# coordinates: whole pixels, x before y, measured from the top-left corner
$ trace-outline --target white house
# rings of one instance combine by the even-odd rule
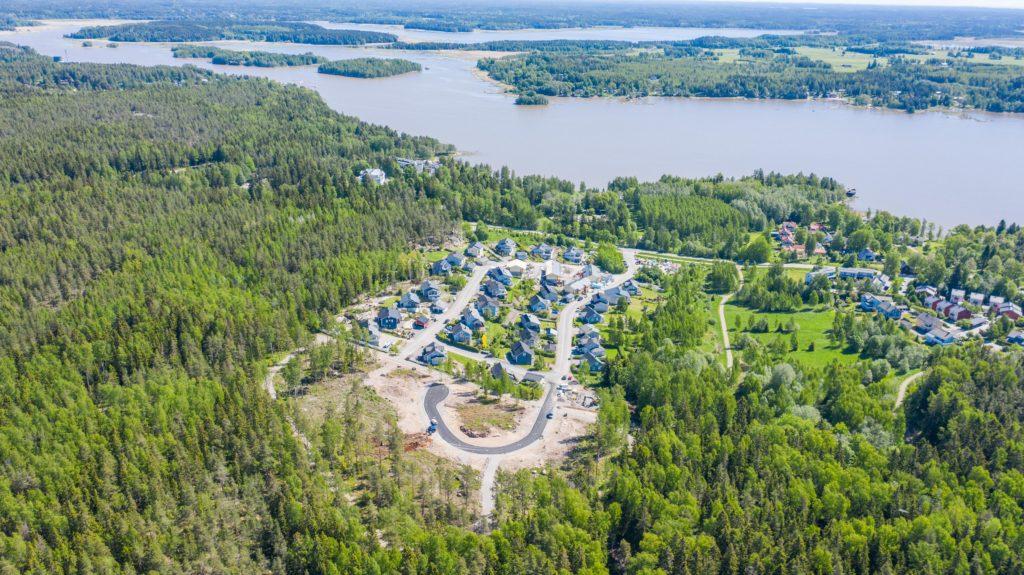
[[[382,185],[386,183],[387,179],[386,173],[382,170],[378,168],[363,169],[359,175],[360,180],[364,182],[368,181],[372,181],[379,185]]]

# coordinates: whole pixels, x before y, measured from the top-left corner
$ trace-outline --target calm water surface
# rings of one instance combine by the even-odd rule
[[[905,113],[858,109],[830,102],[745,101],[653,98],[631,101],[612,99],[556,99],[546,108],[513,106],[513,98],[475,72],[475,61],[467,55],[396,51],[380,49],[239,42],[217,42],[227,48],[291,52],[311,51],[335,59],[372,55],[401,56],[422,63],[425,71],[393,78],[366,80],[316,74],[315,67],[263,69],[216,66],[204,62],[174,59],[167,44],[121,44],[116,50],[98,42],[91,49],[61,36],[83,24],[66,22],[39,29],[0,34],[0,39],[28,45],[44,54],[60,56],[67,61],[124,62],[149,65],[190,63],[220,72],[267,77],[316,89],[334,110],[413,134],[429,135],[457,146],[469,161],[508,166],[522,174],[540,173],[601,186],[620,174],[654,180],[663,174],[700,176],[718,173],[740,176],[757,169],[830,175],[859,190],[858,206],[926,218],[944,225],[994,223],[1003,218],[1024,223],[1024,117],[986,114]],[[586,32],[635,33],[639,29],[607,29]],[[545,30],[545,37],[559,37],[561,31]]]
[[[475,30],[468,32],[446,32],[425,30],[407,29],[397,25],[342,23],[316,21],[315,23],[327,28],[368,30],[395,34],[401,41],[416,42],[443,42],[476,43],[505,40],[542,40],[557,39],[590,40],[651,41],[677,41],[690,40],[706,36],[718,36],[742,38],[754,37],[765,34],[786,35],[797,35],[803,32],[794,30],[766,30],[731,28],[691,28],[635,27],[629,28],[611,27],[545,29],[485,30]]]

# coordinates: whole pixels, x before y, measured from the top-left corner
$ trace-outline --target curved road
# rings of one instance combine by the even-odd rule
[[[528,434],[516,441],[502,446],[489,447],[470,444],[457,437],[446,424],[439,412],[438,406],[449,394],[449,389],[445,384],[435,383],[428,388],[424,400],[424,406],[429,418],[437,421],[437,432],[445,442],[459,449],[473,454],[494,455],[502,455],[512,453],[529,445],[542,437],[545,428],[548,422],[546,414],[550,412],[554,403],[555,393],[555,384],[550,384],[542,407]]]
[[[905,398],[909,385],[926,374],[926,370],[922,370],[922,371],[905,378],[898,387],[896,401],[895,399],[894,410],[899,409]]]

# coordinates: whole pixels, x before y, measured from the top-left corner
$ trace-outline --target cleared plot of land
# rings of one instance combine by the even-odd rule
[[[814,60],[821,61],[828,63],[837,71],[850,72],[866,69],[871,62],[877,58],[869,54],[845,51],[840,49],[834,50],[827,48],[798,47],[796,51],[798,55],[805,56]]]
[[[511,431],[515,429],[518,417],[525,411],[523,407],[511,404],[492,398],[476,398],[465,403],[460,404],[454,408],[461,421],[464,432],[468,435],[480,437],[490,435],[494,430]]]

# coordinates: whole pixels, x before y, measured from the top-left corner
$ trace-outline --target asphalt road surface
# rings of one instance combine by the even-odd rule
[[[425,409],[429,419],[436,420],[437,424],[437,432],[445,442],[463,451],[476,454],[497,455],[512,453],[527,446],[541,438],[548,422],[546,416],[553,408],[555,396],[556,383],[549,382],[546,396],[538,417],[527,435],[512,443],[502,446],[487,447],[470,444],[457,437],[447,425],[441,416],[437,407],[449,394],[448,386],[438,383],[432,384],[427,390],[424,401]]]

